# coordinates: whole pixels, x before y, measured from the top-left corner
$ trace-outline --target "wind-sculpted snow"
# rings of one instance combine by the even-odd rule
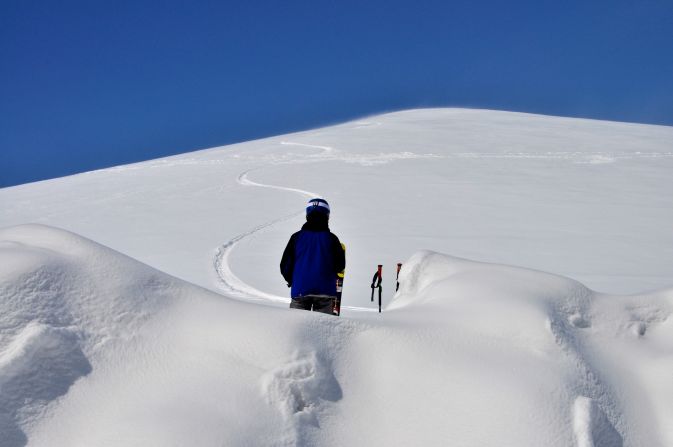
[[[546,424],[552,430],[565,426],[572,419],[572,429],[577,446],[669,445],[673,434],[666,426],[666,415],[673,411],[671,401],[673,387],[659,380],[673,369],[673,352],[669,337],[673,328],[671,319],[673,293],[666,292],[637,296],[608,296],[595,293],[573,280],[535,271],[493,264],[485,264],[449,257],[431,252],[419,252],[406,262],[400,276],[400,290],[389,309],[423,316],[439,315],[443,325],[447,323],[457,334],[469,333],[472,347],[482,343],[500,345],[503,340],[512,348],[537,360],[544,359],[554,366],[546,378],[560,381],[555,385],[545,387],[538,409],[545,408],[544,399],[559,399],[555,404],[568,408],[563,412],[547,415],[552,419],[545,421],[544,410],[536,415],[536,424]],[[656,332],[651,339],[645,339],[646,327]],[[650,357],[653,348],[658,353],[655,363]],[[649,394],[654,388],[664,392],[665,399],[658,393]],[[518,362],[513,362],[511,370],[519,372]],[[492,372],[494,367],[484,364],[484,368]],[[498,377],[505,380],[508,373],[503,373]],[[560,445],[571,445],[570,438]],[[549,440],[536,445],[551,445]],[[510,390],[513,384],[503,383]],[[521,370],[524,377],[529,373]]]
[[[340,388],[332,370],[333,354],[330,337],[345,341],[350,324],[335,319],[310,330],[312,315],[256,306],[225,298],[161,273],[98,244],[65,231],[40,225],[26,225],[0,230],[0,259],[6,267],[0,277],[0,423],[4,446],[43,445],[137,445],[139,439],[145,439],[144,445],[217,445],[224,439],[226,445],[294,445],[306,435],[303,427],[308,419],[312,428],[329,406],[321,403],[338,401]],[[300,347],[307,356],[287,364]],[[300,415],[291,418],[283,409],[290,404]],[[301,335],[309,329],[312,337],[305,341]],[[168,427],[165,418],[176,420]]]
[[[667,418],[673,409],[672,388],[667,376],[673,366],[672,292],[623,297],[599,295],[573,280],[521,268],[473,262],[423,250],[406,261],[400,276],[400,292],[383,314],[356,314],[349,319],[245,303],[220,296],[160,273],[118,253],[62,230],[30,225],[0,231],[0,258],[15,261],[0,277],[2,304],[2,348],[0,352],[0,411],[4,445],[68,446],[79,445],[301,445],[430,445],[615,446],[667,446],[673,438]]]
[[[162,299],[171,296],[164,291],[173,286],[170,279],[149,268],[71,233],[39,225],[25,225],[0,231],[0,264],[4,266],[0,278],[0,421],[4,445],[19,446],[25,443],[24,428],[33,424],[51,402],[66,393],[76,380],[92,372],[91,362],[95,362],[105,345],[121,343],[134,338],[139,325],[163,306]]]
[[[15,336],[0,355],[0,431],[3,435],[3,446],[20,446],[25,444],[26,438],[22,428],[32,420],[38,418],[43,411],[43,406],[65,393],[78,378],[91,372],[91,365],[81,349],[79,337],[67,328],[60,328],[34,322],[30,322]]]

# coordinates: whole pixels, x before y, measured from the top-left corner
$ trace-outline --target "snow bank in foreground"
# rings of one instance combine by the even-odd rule
[[[0,293],[2,308],[0,314],[0,427],[5,445],[21,445],[26,439],[21,427],[28,426],[38,419],[46,404],[64,394],[77,379],[90,373],[97,356],[105,346],[126,343],[133,339],[142,323],[161,310],[173,296],[178,284],[171,278],[129,258],[74,234],[40,225],[24,225],[0,230]]]
[[[69,446],[112,445],[219,445],[377,445],[672,446],[673,386],[669,376],[673,368],[673,291],[643,296],[600,296],[573,280],[526,269],[467,261],[431,252],[418,252],[402,267],[400,292],[383,314],[365,313],[339,318],[232,300],[168,276],[78,235],[45,226],[27,225],[0,230],[0,424],[4,445]]]
[[[340,399],[341,392],[331,366],[332,357],[320,349],[330,344],[321,338],[333,332],[338,320],[325,316],[326,324],[315,324],[313,315],[231,300],[164,274],[97,243],[65,231],[40,225],[24,225],[0,230],[0,392],[0,428],[3,446],[15,447],[27,444],[43,446],[137,445],[292,445],[302,438],[303,419],[309,428],[328,402]]]
[[[400,289],[389,309],[408,318],[417,314],[427,322],[432,319],[439,325],[446,325],[452,334],[446,345],[466,343],[466,350],[483,353],[493,348],[497,351],[479,359],[480,366],[473,368],[481,376],[494,376],[502,389],[493,395],[519,390],[510,406],[533,399],[540,402],[526,409],[538,424],[548,424],[547,436],[559,429],[565,433],[573,432],[578,446],[665,445],[673,444],[673,432],[669,423],[673,414],[673,382],[669,379],[673,366],[673,323],[669,317],[673,308],[673,290],[642,296],[612,296],[596,294],[576,281],[536,271],[500,265],[478,263],[426,251],[416,254],[406,263],[400,275]],[[493,420],[502,421],[503,415],[493,414]],[[549,445],[549,440],[540,439],[539,445]]]

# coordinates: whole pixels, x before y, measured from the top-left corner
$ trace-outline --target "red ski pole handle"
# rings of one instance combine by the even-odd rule
[[[399,289],[399,276],[402,265],[402,263],[398,263],[397,266],[396,286],[396,293]]]
[[[374,299],[374,289],[379,288],[379,294],[381,293],[382,275],[382,265],[378,265],[377,270],[374,275],[372,281],[371,287],[372,291],[371,296],[371,300],[373,303]]]

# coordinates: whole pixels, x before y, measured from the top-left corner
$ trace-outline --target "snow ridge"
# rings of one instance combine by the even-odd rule
[[[671,311],[663,292],[651,296],[615,297],[597,294],[578,282],[549,274],[494,264],[484,264],[450,257],[427,251],[416,253],[405,263],[400,274],[400,291],[389,308],[395,311],[420,310],[446,315],[453,311],[467,316],[475,333],[489,334],[514,340],[523,336],[525,349],[545,352],[552,348],[548,342],[530,326],[516,330],[507,326],[505,320],[530,323],[543,317],[554,344],[560,348],[557,367],[566,376],[562,381],[568,393],[567,414],[572,417],[573,436],[578,447],[620,447],[624,445],[666,445],[664,440],[646,427],[656,423],[652,414],[625,412],[624,404],[633,404],[622,389],[614,389],[612,377],[616,374],[615,367],[595,351],[604,343],[612,343],[611,337],[623,338],[628,347],[632,340],[642,340],[648,325],[664,325]],[[631,384],[639,395],[647,383]],[[478,278],[488,278],[488,284],[478,284]],[[499,317],[488,316],[480,312],[495,312]],[[477,327],[474,315],[478,315],[482,321]],[[497,301],[490,303],[489,295],[497,297]]]

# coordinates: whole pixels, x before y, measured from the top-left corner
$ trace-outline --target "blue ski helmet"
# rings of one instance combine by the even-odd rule
[[[317,213],[321,213],[329,216],[330,210],[329,204],[326,200],[319,198],[315,198],[308,201],[306,212],[307,216],[312,213],[316,212]]]

